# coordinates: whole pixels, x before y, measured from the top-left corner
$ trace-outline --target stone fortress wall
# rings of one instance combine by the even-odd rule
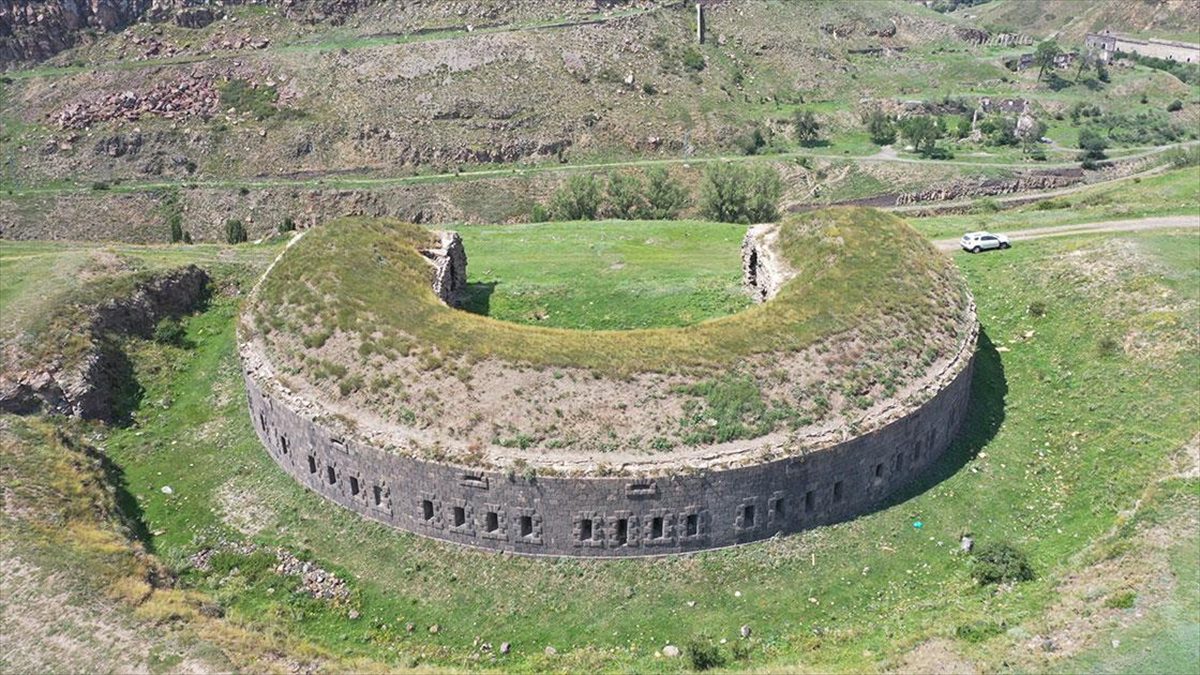
[[[241,349],[244,377],[254,429],[274,461],[301,484],[352,511],[395,528],[465,545],[526,555],[621,557],[678,553],[730,546],[845,520],[871,511],[938,460],[955,438],[968,408],[977,326],[937,381],[937,390],[924,404],[880,429],[807,454],[734,468],[638,477],[564,477],[477,470],[398,455],[340,434],[321,422],[321,412],[296,400],[279,384],[256,339],[244,339]],[[433,262],[436,270],[457,268]]]

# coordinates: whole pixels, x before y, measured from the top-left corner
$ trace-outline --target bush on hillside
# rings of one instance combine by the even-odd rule
[[[1108,146],[1107,140],[1100,134],[1093,129],[1085,128],[1080,131],[1078,138],[1078,146],[1083,152],[1080,159],[1084,161],[1094,161],[1106,159],[1105,151]]]
[[[750,167],[733,163],[714,163],[707,168],[701,192],[701,208],[706,217],[717,221],[749,224],[773,221],[778,217],[778,201],[782,193],[782,182],[777,171],[770,166],[762,165]]]
[[[626,220],[632,220],[638,218],[645,210],[645,199],[643,195],[643,186],[641,181],[635,174],[612,171],[609,175],[606,193],[606,212],[610,217]]]
[[[295,231],[296,228],[294,220],[289,216],[285,216],[282,221],[279,227],[279,233],[286,233]]]
[[[892,145],[896,139],[896,128],[891,118],[881,110],[875,109],[863,115],[863,123],[873,143],[880,146]]]
[[[240,219],[228,219],[225,224],[225,232],[227,244],[237,244],[246,242],[248,238],[246,228]]]
[[[802,145],[809,145],[815,143],[819,138],[821,126],[813,112],[809,110],[799,109],[795,111],[793,119],[793,126],[796,138]]]
[[[725,658],[718,645],[714,644],[707,637],[701,636],[690,639],[684,649],[693,670],[702,671],[720,667],[725,664]]]
[[[595,177],[590,174],[577,174],[570,177],[566,183],[558,189],[551,199],[550,211],[556,219],[565,220],[592,220],[596,218],[601,206],[601,192],[599,184]]]
[[[984,544],[975,549],[971,573],[980,585],[1027,581],[1034,579],[1035,575],[1024,552],[1008,542],[998,541]]]
[[[168,215],[168,221],[170,232],[170,243],[178,243],[182,241],[184,237],[182,225],[182,215],[177,212],[173,212]]]
[[[646,207],[643,217],[654,220],[674,219],[684,209],[688,206],[690,199],[687,189],[677,181],[673,179],[665,168],[657,167],[646,171],[647,181],[645,197]]]
[[[182,323],[179,319],[169,317],[161,320],[155,327],[152,337],[154,341],[163,344],[178,346],[183,346],[186,341],[186,330]]]

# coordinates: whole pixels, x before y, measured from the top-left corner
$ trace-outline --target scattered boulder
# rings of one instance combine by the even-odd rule
[[[681,652],[679,648],[673,645],[669,644],[662,649],[663,655],[669,658],[676,658],[680,656]]]

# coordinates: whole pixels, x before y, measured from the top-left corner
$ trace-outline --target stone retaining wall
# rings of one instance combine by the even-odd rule
[[[719,471],[651,477],[548,477],[473,470],[396,455],[337,434],[315,420],[295,412],[258,380],[264,373],[247,365],[243,371],[254,428],[273,459],[301,484],[344,507],[396,528],[471,546],[530,555],[609,557],[656,555],[730,546],[852,518],[870,511],[933,464],[950,445],[965,416],[969,400],[975,342],[973,335],[945,385],[924,405],[879,430],[806,455]]]

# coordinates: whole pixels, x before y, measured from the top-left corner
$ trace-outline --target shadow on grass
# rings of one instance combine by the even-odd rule
[[[459,308],[463,310],[477,315],[488,316],[490,311],[490,298],[499,282],[478,282],[467,284]]]
[[[107,415],[100,416],[107,419],[114,427],[127,428],[133,424],[133,414],[141,406],[145,392],[137,377],[134,367],[122,344],[118,344],[115,340],[110,340],[100,348],[104,372],[103,376],[111,388],[110,394],[111,408]]]
[[[922,493],[958,472],[985,447],[996,435],[1005,417],[1005,400],[1009,391],[1003,365],[999,354],[985,330],[980,329],[971,384],[971,396],[966,415],[956,438],[938,461],[930,466],[928,470],[882,503],[879,508],[886,508],[903,502]]]
[[[128,482],[121,466],[112,461],[104,451],[76,438],[72,435],[58,431],[58,436],[61,443],[76,450],[91,459],[96,461],[104,476],[104,484],[112,489],[117,513],[113,514],[129,532],[129,536],[140,542],[148,553],[154,553],[153,540],[144,519],[144,514],[137,500],[128,488]]]

